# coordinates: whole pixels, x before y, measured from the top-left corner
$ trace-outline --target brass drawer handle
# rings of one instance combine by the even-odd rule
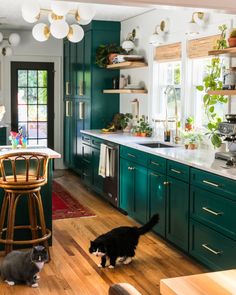
[[[135,170],[135,167],[130,167],[129,165],[128,170],[132,171]]]
[[[79,95],[82,96],[84,95],[84,81],[80,80],[79,83]]]
[[[172,183],[170,182],[166,181],[162,183],[165,185],[170,185]]]
[[[70,95],[69,89],[70,87],[69,88],[70,84],[69,82],[66,82],[66,95]]]
[[[180,171],[175,169],[171,169],[171,171],[175,173],[179,174],[183,173]]]
[[[160,166],[160,164],[153,161],[151,161],[151,164],[158,166]]]
[[[160,175],[153,173],[151,173],[149,174],[155,177],[160,177]]]
[[[210,252],[216,255],[224,254],[223,253],[223,251],[216,251],[210,247],[206,244],[202,244],[202,247],[209,251]]]
[[[220,187],[220,185],[206,180],[203,180],[202,182],[209,185],[216,187]]]
[[[206,207],[202,207],[202,211],[203,210],[211,214],[216,216],[220,216],[223,215],[223,212],[217,212],[210,209]]]
[[[132,154],[128,153],[127,155],[131,157],[136,158],[136,156]]]
[[[66,101],[66,117],[67,117],[71,116],[69,114],[69,101]]]
[[[85,115],[85,102],[79,102],[79,119],[82,120],[84,119]]]

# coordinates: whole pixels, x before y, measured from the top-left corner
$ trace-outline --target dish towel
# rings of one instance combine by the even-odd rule
[[[100,152],[99,165],[99,175],[103,177],[103,178],[108,177],[109,177],[110,173],[110,168],[109,151],[109,147],[107,145],[103,144],[101,144]]]

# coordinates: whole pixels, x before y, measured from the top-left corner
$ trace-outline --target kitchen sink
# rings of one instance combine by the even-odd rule
[[[150,143],[137,143],[140,145],[152,148],[171,148],[176,147],[171,145],[161,143],[159,142],[152,142]]]

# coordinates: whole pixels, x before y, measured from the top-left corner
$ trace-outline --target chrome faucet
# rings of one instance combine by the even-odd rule
[[[180,140],[178,129],[178,116],[177,99],[177,95],[175,87],[172,85],[168,85],[165,90],[164,93],[165,94],[167,98],[166,103],[168,99],[168,96],[172,90],[173,92],[175,104],[175,125],[176,123],[175,127],[176,131],[175,138],[175,143],[178,144]],[[166,104],[166,109],[167,107],[167,102]],[[168,120],[168,118],[165,119]],[[167,115],[167,110],[166,113]]]

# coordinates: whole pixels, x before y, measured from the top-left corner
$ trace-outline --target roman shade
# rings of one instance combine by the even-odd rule
[[[179,41],[178,43],[168,44],[169,45],[158,46],[156,49],[155,56],[155,60],[159,62],[173,61],[180,60],[182,55],[181,52],[181,44]]]
[[[212,35],[214,36],[209,36],[201,38],[190,40],[188,41],[187,46],[187,54],[188,58],[198,58],[207,57],[208,55],[208,51],[213,50],[217,43],[217,39],[221,38],[220,37],[220,35]]]

